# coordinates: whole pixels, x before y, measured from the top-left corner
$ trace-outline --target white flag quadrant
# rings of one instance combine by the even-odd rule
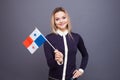
[[[32,55],[38,48],[39,48],[34,41],[27,49],[29,50]]]
[[[36,27],[33,32],[23,41],[23,44],[30,52],[32,54],[43,44],[46,40],[44,36],[43,34],[42,36],[42,34]]]

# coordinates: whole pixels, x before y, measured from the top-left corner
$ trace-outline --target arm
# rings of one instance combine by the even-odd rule
[[[86,68],[88,61],[88,53],[86,49],[82,38],[81,37],[80,35],[79,37],[78,48],[81,53],[82,57],[82,59],[80,67],[81,68],[84,70]]]
[[[79,39],[77,47],[78,47],[79,51],[80,51],[82,56],[82,60],[80,66],[80,68],[79,69],[74,71],[73,73],[74,75],[73,74],[73,79],[76,78],[80,77],[82,74],[83,74],[88,62],[88,54],[84,44],[83,40],[79,35]]]
[[[56,61],[55,60],[54,50],[52,48],[46,41],[44,44],[44,50],[47,62],[48,66],[52,68],[59,66],[58,65]]]

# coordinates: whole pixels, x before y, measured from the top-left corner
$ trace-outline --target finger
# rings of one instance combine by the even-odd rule
[[[62,58],[59,56],[55,56],[55,58],[60,58],[58,59]]]
[[[76,71],[78,70],[74,70],[73,75],[73,79],[76,78]]]
[[[61,53],[57,53],[56,52],[55,57],[58,57],[63,58],[63,54],[62,56]]]
[[[63,61],[63,58],[59,57],[55,57],[55,60],[59,61]]]
[[[75,74],[77,70],[74,70],[73,74]]]
[[[58,51],[57,53],[56,51],[55,56],[61,56],[61,55]]]
[[[56,49],[55,48],[54,53],[57,53],[59,51]]]
[[[77,69],[73,76],[75,78],[77,78],[82,75]]]
[[[61,58],[58,60],[61,62],[63,62],[63,59]]]
[[[62,53],[60,51],[56,49],[54,52],[57,53]]]
[[[59,55],[55,55],[55,57],[62,57]]]
[[[60,54],[58,55],[62,55],[62,54],[59,50],[55,50],[54,52]]]
[[[60,58],[55,58],[56,61],[60,60],[58,59]]]
[[[78,76],[77,71],[73,76],[73,78],[78,78]]]

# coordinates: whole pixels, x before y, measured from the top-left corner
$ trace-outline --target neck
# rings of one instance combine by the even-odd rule
[[[57,29],[60,30],[62,32],[68,31],[68,29]]]
[[[58,29],[56,32],[60,35],[62,36],[63,35],[67,35],[68,34],[68,30],[66,29],[67,30],[62,30]]]

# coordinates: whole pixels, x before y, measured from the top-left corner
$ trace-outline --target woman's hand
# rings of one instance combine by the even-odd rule
[[[54,51],[55,55],[55,60],[59,63],[57,64],[62,64],[63,62],[63,54],[59,51],[57,49]]]
[[[76,78],[77,78],[83,75],[84,72],[79,70],[75,70],[73,73],[73,79]]]

